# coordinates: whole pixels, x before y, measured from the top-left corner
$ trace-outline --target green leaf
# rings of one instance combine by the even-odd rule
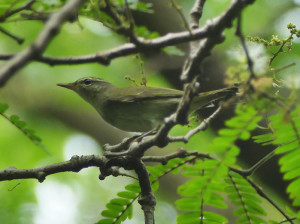
[[[15,123],[17,127],[21,128],[21,129],[25,127],[26,125],[27,124],[23,121],[19,121],[21,120],[17,121],[15,122],[17,123]]]
[[[228,223],[228,220],[224,217],[218,214],[210,212],[206,212],[205,210],[204,215],[204,221],[205,219],[207,223],[212,222],[223,224],[224,223]]]
[[[8,108],[8,105],[4,103],[0,103],[0,114],[2,114],[6,112]]]
[[[109,203],[120,205],[126,205],[130,203],[129,200],[121,198],[116,198],[112,199]]]
[[[240,130],[238,129],[230,129],[226,128],[228,129],[224,128],[226,129],[221,129],[218,133],[219,135],[226,136],[236,136],[240,134]]]
[[[233,117],[232,119],[226,121],[225,124],[227,127],[234,128],[242,128],[244,125],[244,123],[240,122],[240,121],[237,117]]]
[[[253,220],[253,223],[265,224],[268,223],[264,220],[256,216],[252,215],[250,215],[250,219]]]
[[[103,219],[99,220],[96,224],[113,224],[114,222],[114,220],[112,219]]]
[[[13,123],[17,123],[15,122],[19,121],[19,117],[16,115],[11,115],[10,117],[10,121]]]
[[[136,193],[140,193],[141,191],[140,186],[137,184],[129,184],[125,186],[125,189],[132,192]]]
[[[109,210],[103,210],[101,213],[102,216],[104,217],[111,218],[115,218],[119,216],[120,212],[119,211]]]
[[[154,11],[150,8],[152,7],[152,3],[150,3],[138,2],[135,6],[135,8],[139,11],[149,13],[154,13]]]
[[[288,160],[285,160],[288,162],[283,163],[283,161],[284,160],[280,159],[279,163],[282,165],[280,169],[282,173],[283,172],[286,172],[296,168],[299,167],[300,157],[300,155],[296,153],[300,153],[300,150],[296,150],[295,156],[296,157],[293,157]]]
[[[197,198],[193,197],[195,198],[182,198],[176,201],[177,208],[183,210],[197,211],[201,208],[201,204],[202,202],[201,198]]]
[[[275,154],[280,154],[288,152],[295,149],[299,147],[299,145],[298,141],[294,141],[294,142],[280,146],[277,148],[275,152],[277,153]]]
[[[127,210],[126,214],[128,219],[131,220],[133,216],[133,207],[131,204],[128,208],[127,206]]]
[[[274,136],[272,133],[266,133],[268,134],[257,135],[259,136],[255,136],[251,137],[254,139],[254,142],[259,143],[263,143],[273,141],[275,137]]]
[[[25,131],[24,132],[30,136],[33,136],[35,133],[35,131],[31,129],[27,128],[23,130]]]
[[[139,26],[138,28],[136,25],[134,29],[135,31],[139,36],[143,36],[143,37],[151,39],[154,38],[159,37],[159,33],[157,32],[153,32],[149,31],[147,27],[143,26]]]
[[[284,175],[284,179],[286,180],[290,180],[300,176],[300,167],[299,167],[297,168],[296,168],[292,170],[289,172],[288,172]]]
[[[137,193],[135,193],[128,191],[121,191],[123,192],[119,192],[117,195],[120,197],[128,199],[133,199],[137,197]]]
[[[159,182],[157,181],[154,182],[154,184],[153,182],[151,186],[153,191],[154,191],[158,190],[159,186]]]
[[[245,213],[245,209],[242,207],[237,209],[232,213],[237,216],[243,215],[247,214]]]
[[[240,139],[245,141],[249,139],[251,136],[250,132],[246,131],[243,131],[240,135]]]
[[[152,177],[160,177],[162,175],[163,171],[163,170],[158,168],[161,168],[157,166],[155,167],[147,167],[148,171],[150,172]]]
[[[111,203],[107,203],[106,206],[107,208],[111,210],[120,211],[124,210],[124,205],[115,204]]]
[[[39,137],[35,135],[31,135],[30,137],[33,141],[40,142],[43,140]]]
[[[199,223],[200,217],[200,212],[192,212],[188,213],[182,214],[177,217],[177,223],[180,224],[192,224]]]

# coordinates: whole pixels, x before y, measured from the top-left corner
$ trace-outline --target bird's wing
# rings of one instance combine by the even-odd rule
[[[164,99],[168,99],[181,98],[183,94],[183,92],[179,90],[155,87],[132,87],[128,88],[124,87],[122,88],[118,88],[118,92],[114,90],[114,94],[110,94],[114,96],[115,97],[110,97],[110,101],[127,102],[134,102],[147,100]]]

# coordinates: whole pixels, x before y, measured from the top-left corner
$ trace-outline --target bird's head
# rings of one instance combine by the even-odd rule
[[[93,101],[97,96],[100,93],[104,91],[107,87],[111,85],[112,84],[100,78],[94,77],[84,77],[86,78],[81,78],[76,81],[72,83],[64,84],[57,84],[57,85],[74,91],[84,99],[89,102]]]

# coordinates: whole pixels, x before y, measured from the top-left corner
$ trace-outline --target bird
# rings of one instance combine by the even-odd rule
[[[81,78],[74,82],[66,84],[57,84],[57,85],[74,91],[82,98],[94,107],[96,110],[106,122],[119,129],[129,132],[148,132],[157,129],[163,122],[165,118],[175,112],[184,93],[184,91],[167,88],[141,86],[119,87],[101,78],[95,77],[84,77],[86,78]],[[238,88],[236,86],[200,93],[194,97],[190,105],[189,114],[195,111],[226,99],[233,96],[237,93]]]

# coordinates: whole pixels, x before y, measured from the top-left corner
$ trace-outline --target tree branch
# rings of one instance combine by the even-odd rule
[[[206,130],[209,124],[217,115],[221,110],[222,108],[223,107],[219,106],[214,113],[209,116],[209,117],[205,119],[195,128],[191,130],[184,136],[178,136],[172,137],[174,136],[168,136],[169,141],[172,142],[177,142],[179,141],[187,143],[190,138],[199,132],[202,131]]]
[[[194,29],[192,35],[187,31],[173,33],[169,33],[160,37],[152,39],[147,39],[140,37],[136,38],[139,44],[137,45],[133,43],[127,43],[106,51],[101,51],[95,54],[75,57],[56,57],[42,56],[41,53],[34,55],[23,52],[17,55],[0,55],[0,60],[5,60],[14,59],[18,56],[19,60],[21,60],[22,64],[20,64],[9,73],[12,74],[27,64],[30,59],[51,65],[66,65],[89,63],[99,63],[107,66],[113,59],[151,50],[151,51],[160,49],[167,46],[176,45],[182,43],[205,38],[210,37],[210,38],[215,36],[226,28],[231,27],[231,23],[236,17],[235,13],[240,11],[245,7],[253,2],[255,0],[244,0],[242,1],[235,1],[225,13],[209,22],[202,28]],[[199,60],[208,55],[208,51],[219,41],[214,40],[213,42],[206,41],[201,51],[202,52],[199,56],[193,54],[191,57],[192,60],[186,68],[187,71],[182,75],[183,79],[189,75],[191,71],[196,65],[195,57],[200,57]],[[0,85],[4,85],[6,80],[12,75],[6,74],[5,80],[2,80],[4,67],[0,72]],[[25,63],[21,57],[25,56],[26,58]],[[76,2],[81,0],[72,0]]]
[[[105,158],[101,156],[89,155],[91,156],[74,156],[68,161],[63,162],[49,165],[42,167],[30,169],[18,169],[14,167],[9,167],[5,169],[0,171],[0,181],[8,180],[21,179],[36,179],[40,182],[43,182],[47,176],[53,174],[63,172],[79,172],[81,169],[93,166],[101,167],[105,165]]]
[[[204,5],[206,0],[196,0],[190,12],[190,27],[193,29],[195,29],[199,27],[199,21],[202,16],[203,10]]]
[[[273,206],[287,219],[287,221],[291,223],[291,224],[295,223],[293,221],[294,219],[289,217],[273,200],[262,190],[262,188],[257,185],[257,184],[247,177],[244,177],[251,185],[256,191],[258,194],[259,195],[264,198]]]
[[[198,43],[192,43],[190,49],[190,53],[185,63],[185,65],[181,74],[181,80],[186,83],[192,79],[192,74],[198,69],[200,64],[204,58],[210,55],[210,51],[212,50],[214,46],[224,41],[223,32],[226,28],[232,27],[232,23],[234,19],[238,17],[243,8],[252,3],[256,0],[235,0],[226,12],[218,17],[212,20],[211,23],[219,24],[214,27],[214,32],[209,34],[205,39]],[[199,11],[201,8],[201,4],[205,3],[198,0],[195,4],[191,13],[194,13],[191,21],[191,25],[198,27],[198,23],[196,19],[200,20]],[[195,16],[195,12],[197,12]]]
[[[5,29],[2,27],[0,27],[0,32],[1,32],[14,40],[17,41],[18,44],[22,44],[24,41],[24,39],[17,36],[9,32]]]
[[[16,55],[0,68],[0,86],[4,85],[8,79],[12,77],[16,71],[28,64],[30,60],[34,58],[38,58],[43,52],[46,48],[49,43],[58,33],[61,26],[67,21],[74,21],[77,15],[77,12],[80,6],[85,0],[69,0],[61,9],[56,12],[54,12],[46,23],[43,29],[40,33],[36,40],[28,47],[18,54]]]
[[[253,88],[251,84],[251,80],[256,78],[253,67],[253,62],[251,58],[246,44],[245,39],[242,33],[241,22],[241,13],[238,17],[236,30],[235,35],[239,37],[244,51],[247,59],[248,67],[248,68],[250,72],[250,76],[247,81],[247,85],[248,84],[250,88]]]
[[[0,22],[4,22],[7,18],[17,13],[30,8],[31,6],[35,1],[36,0],[29,0],[20,7],[16,9],[9,11],[11,10],[9,10],[5,12],[4,13],[4,14],[0,16]]]
[[[178,13],[182,20],[184,24],[184,26],[190,33],[191,34],[192,34],[192,30],[190,28],[182,10],[182,7],[179,5],[178,4],[176,1],[177,0],[170,0],[171,4],[171,6],[175,8],[175,9]]]

